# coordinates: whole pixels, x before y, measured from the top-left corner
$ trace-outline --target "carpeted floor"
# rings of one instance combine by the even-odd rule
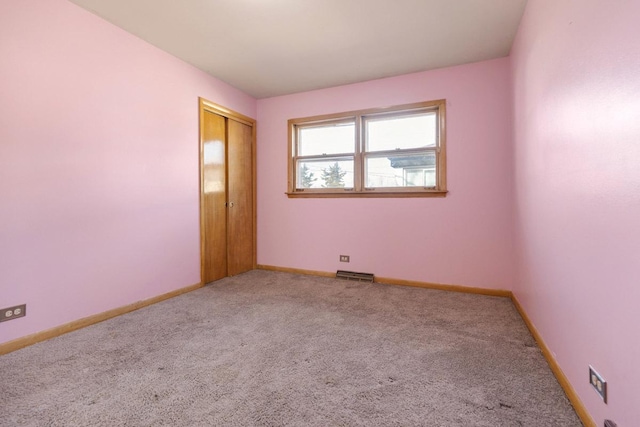
[[[224,279],[196,291],[0,357],[0,425],[5,426],[489,426],[581,426],[579,420],[509,299],[387,285],[362,283],[256,270],[236,277]]]

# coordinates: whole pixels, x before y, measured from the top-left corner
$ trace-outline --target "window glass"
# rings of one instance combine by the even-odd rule
[[[309,156],[353,153],[355,148],[355,123],[344,123],[325,124],[314,126],[308,126],[300,127],[298,131],[298,156]]]
[[[428,188],[435,188],[436,184],[435,168],[419,168],[415,169],[405,169],[405,179],[407,183],[407,186],[422,186]]]
[[[435,163],[436,157],[434,152],[429,152],[420,154],[404,155],[367,156],[365,166],[366,181],[365,185],[367,188],[386,187],[435,187]]]
[[[367,151],[380,151],[410,149],[426,147],[434,147],[437,141],[436,124],[436,113],[427,113],[425,114],[416,114],[405,116],[397,116],[374,118],[368,118],[366,121],[366,143]]]
[[[297,188],[353,188],[354,182],[354,163],[353,158],[328,158],[309,160],[299,160],[297,164]]]

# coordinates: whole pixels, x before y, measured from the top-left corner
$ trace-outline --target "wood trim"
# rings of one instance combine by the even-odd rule
[[[438,149],[436,161],[439,166],[443,166],[438,168],[438,175],[436,183],[438,188],[446,192],[447,186],[447,175],[446,171],[447,167],[446,144],[446,106],[446,102],[444,99],[440,106],[440,113],[438,117],[440,122],[439,124]]]
[[[257,151],[257,125],[256,120],[252,118],[220,105],[200,97],[198,98],[199,106],[199,192],[200,236],[200,277],[202,282],[204,279],[204,248],[205,244],[204,227],[204,203],[203,180],[203,166],[204,144],[203,137],[204,115],[206,111],[234,120],[252,127],[252,170],[253,174],[252,178],[253,194],[253,245],[252,264],[255,269],[257,265]]]
[[[293,180],[294,178],[294,159],[297,155],[297,151],[295,148],[293,143],[294,139],[295,126],[293,126],[290,121],[288,124],[288,145],[287,156],[288,154],[287,163],[287,191],[294,189],[296,185]]]
[[[534,325],[515,295],[512,295],[511,298],[514,305],[539,346],[552,371],[580,419],[585,427],[596,427],[597,425],[588,412],[586,408],[550,350],[537,329]]]
[[[257,180],[257,122],[253,120],[252,129],[252,168],[253,210],[253,245],[252,268],[255,269],[257,265]]]
[[[330,121],[341,118],[369,115],[388,112],[393,112],[398,110],[407,111],[432,107],[437,107],[442,104],[446,104],[446,99],[438,99],[438,100],[391,106],[385,107],[356,110],[331,114],[318,115],[314,116],[290,119],[288,123],[293,124],[312,122],[319,123],[325,121]]]
[[[511,298],[512,294],[511,291],[453,285],[440,284],[434,283],[397,279],[390,278],[374,277],[374,282],[376,283],[393,285],[408,286],[448,291],[468,293]],[[320,271],[265,265],[257,265],[258,269],[273,271],[328,277],[335,277],[336,273]]]
[[[204,210],[204,190],[203,192],[204,184],[204,167],[203,163],[204,153],[204,130],[205,100],[199,97],[199,136],[198,166],[199,178],[199,218],[200,256],[200,281],[204,284],[205,259],[204,261],[205,245],[205,240],[204,231],[205,227]]]
[[[316,276],[327,277],[335,277],[335,273],[325,272],[321,271],[309,270],[293,268],[274,266],[268,265],[262,265],[258,264],[256,268],[258,269],[270,271],[283,272],[295,274],[299,274]]]
[[[390,278],[374,277],[374,281],[378,283],[405,286],[417,287],[421,288],[466,293],[490,296],[493,296],[510,298],[512,294],[509,290],[492,289],[457,285],[443,284],[427,282]]]
[[[325,192],[317,191],[313,192],[297,191],[284,193],[290,198],[445,198],[449,191],[390,191],[380,190],[376,190],[359,192],[346,190],[343,192]]]
[[[210,112],[226,117],[245,124],[251,126],[255,126],[256,120],[252,118],[218,104],[212,102],[200,97],[199,100],[201,107]]]
[[[4,343],[0,345],[0,356],[43,341],[95,324],[139,309],[192,291],[202,287],[201,283],[182,288],[160,295],[143,300],[124,306],[86,317],[43,331],[39,332]]]
[[[365,148],[365,138],[367,138],[363,124],[363,115],[358,115],[355,119],[355,128],[354,175],[354,189],[358,192],[364,192],[365,182],[364,170],[365,156],[364,152]],[[290,189],[295,191],[296,187]]]

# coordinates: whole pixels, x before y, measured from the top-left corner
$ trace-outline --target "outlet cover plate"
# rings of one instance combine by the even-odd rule
[[[596,392],[600,395],[606,405],[607,401],[607,384],[603,377],[591,366],[589,366],[589,381],[592,386]]]
[[[344,262],[349,263],[350,261],[350,256],[348,255],[340,255],[339,260],[341,261],[339,262]]]
[[[0,322],[12,320],[22,317],[26,316],[26,303],[21,305],[0,309]]]

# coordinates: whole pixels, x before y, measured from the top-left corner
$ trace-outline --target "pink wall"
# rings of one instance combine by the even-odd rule
[[[253,117],[257,111],[254,99],[167,54],[65,0],[17,0],[0,2],[0,308],[27,302],[27,317],[0,324],[0,343],[199,282],[198,125],[198,95]]]
[[[513,279],[512,234],[510,88],[509,61],[505,58],[496,60],[274,98],[258,100],[258,263],[262,264],[331,272],[341,269],[370,272],[385,277],[490,288],[510,289]],[[447,98],[447,116],[448,196],[443,198],[367,199],[288,199],[285,194],[287,183],[287,120],[291,118],[432,100]],[[351,264],[338,263],[339,254],[351,255]]]
[[[504,289],[513,289],[599,426],[606,416],[623,425],[640,425],[640,370],[634,366],[640,358],[640,274],[637,266],[640,259],[640,49],[637,26],[638,2],[531,0],[510,59],[502,59],[257,101],[64,0],[19,0],[0,4],[0,307],[28,303],[28,317],[0,324],[0,343],[199,282],[197,99],[199,95],[258,119],[258,263],[322,271],[346,268],[394,278]],[[448,197],[443,199],[290,199],[286,198],[287,119],[357,109],[395,105],[441,98],[448,100]],[[586,382],[587,365],[593,364],[610,383],[610,403],[604,405]],[[351,254],[351,264],[338,263],[338,254]],[[510,102],[510,71],[513,76],[513,111]]]
[[[516,238],[519,256],[519,279],[514,291],[598,425],[610,417],[621,426],[640,426],[640,221],[640,50],[638,22],[640,2],[595,0],[573,1],[539,0],[529,2],[512,52],[515,128]],[[609,403],[605,405],[587,383],[589,363],[610,383]]]

